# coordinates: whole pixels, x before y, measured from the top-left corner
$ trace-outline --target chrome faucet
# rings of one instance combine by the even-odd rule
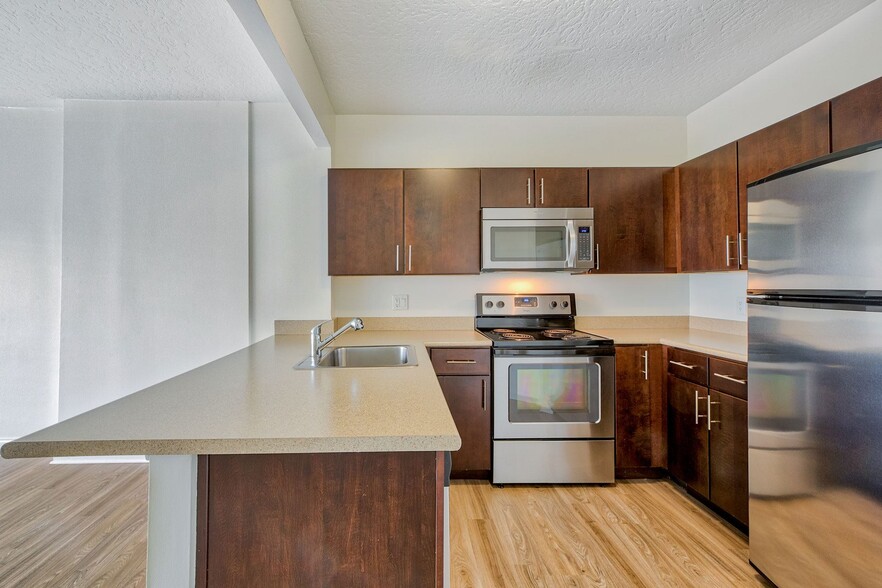
[[[310,353],[309,362],[311,367],[316,367],[321,359],[322,352],[326,346],[349,329],[361,330],[365,327],[361,318],[354,318],[325,339],[321,340],[321,330],[324,324],[331,321],[323,321],[310,330]]]

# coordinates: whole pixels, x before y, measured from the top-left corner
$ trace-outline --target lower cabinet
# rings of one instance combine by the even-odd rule
[[[710,500],[744,524],[748,525],[748,475],[747,402],[724,393],[714,391],[710,391],[711,403],[711,426],[709,434],[710,477]]]
[[[666,444],[666,419],[663,380],[663,370],[660,345],[617,345],[616,353],[616,478],[663,476],[667,465]]]
[[[491,427],[492,416],[491,405],[490,350],[473,348],[438,348],[431,350],[432,361],[442,390],[462,441],[461,449],[452,453],[452,467],[451,476],[455,478],[490,478],[492,447]]]
[[[669,451],[668,460],[670,474],[705,498],[709,498],[709,446],[707,426],[704,417],[706,408],[708,389],[670,375],[667,380],[669,400]]]

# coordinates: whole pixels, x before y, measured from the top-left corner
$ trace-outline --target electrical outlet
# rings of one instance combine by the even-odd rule
[[[736,311],[739,317],[746,315],[746,301],[744,297],[738,297],[736,301]]]
[[[393,295],[393,310],[408,310],[409,306],[409,296],[406,294],[400,294],[398,295]]]

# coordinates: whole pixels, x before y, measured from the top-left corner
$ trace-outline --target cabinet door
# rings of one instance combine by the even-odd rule
[[[491,467],[490,451],[491,443],[490,376],[439,376],[438,380],[448,404],[449,409],[462,439],[461,449],[452,453],[452,470],[459,473],[466,472],[489,471]]]
[[[747,402],[729,395],[710,390],[712,418],[709,435],[709,454],[710,500],[724,510],[746,525],[748,524],[748,448]]]
[[[591,168],[590,173],[590,186],[589,199],[595,215],[595,242],[597,246],[598,272],[605,273],[664,272],[664,193],[663,178],[666,168]]]
[[[670,473],[705,498],[709,497],[708,456],[708,436],[706,420],[707,397],[708,389],[669,375],[667,380],[669,403],[668,434],[668,460]]]
[[[734,142],[685,163],[679,167],[680,202],[681,267],[684,272],[738,270],[736,253],[738,225],[738,210],[737,195],[738,185],[737,162],[737,148]]]
[[[535,207],[535,193],[534,170],[523,168],[488,168],[480,170],[480,207],[484,208],[493,207]]]
[[[882,78],[878,78],[831,100],[831,128],[832,150],[837,151],[882,139]]]
[[[666,468],[666,441],[665,437],[666,409],[662,401],[662,375],[660,346],[616,346],[616,467],[620,476],[645,473],[649,468]]]
[[[567,208],[588,206],[588,171],[583,168],[540,168],[535,170],[535,176],[536,186],[535,191],[537,207],[556,207]]]
[[[330,169],[328,180],[328,229],[329,275],[386,275],[403,273],[404,266],[403,237],[403,170],[369,169]]]
[[[480,210],[479,171],[475,169],[418,169],[404,171],[405,231],[404,270],[409,274],[480,274]]]
[[[741,241],[738,248],[739,266],[745,270],[747,266],[747,184],[792,166],[830,153],[830,103],[826,102],[781,121],[745,137],[738,141],[739,211],[739,237]]]

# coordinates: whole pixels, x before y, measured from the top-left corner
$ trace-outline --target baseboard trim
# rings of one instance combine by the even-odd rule
[[[110,456],[74,456],[54,457],[50,463],[54,465],[71,465],[94,464],[112,464],[135,463],[149,463],[145,455],[112,455]]]

